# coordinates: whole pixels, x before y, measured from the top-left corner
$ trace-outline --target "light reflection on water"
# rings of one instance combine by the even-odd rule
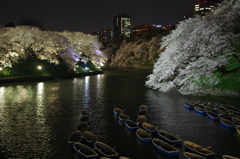
[[[158,152],[153,147],[152,143],[141,143],[136,137],[135,132],[130,132],[126,128],[113,114],[113,110],[114,106],[121,107],[130,118],[135,121],[137,116],[138,108],[141,104],[149,105],[148,122],[156,126],[160,129],[170,132],[177,135],[182,139],[194,142],[205,147],[210,146],[218,154],[217,158],[220,158],[223,153],[240,157],[240,153],[238,149],[240,146],[240,134],[237,134],[235,130],[229,130],[223,127],[217,122],[213,122],[206,117],[184,108],[184,102],[201,100],[228,104],[240,107],[238,99],[209,96],[187,96],[181,95],[176,92],[162,93],[144,87],[144,82],[149,71],[131,69],[133,70],[107,71],[100,75],[82,77],[71,79],[40,82],[35,82],[8,84],[0,87],[0,158],[56,158],[65,159],[76,158],[73,149],[69,148],[67,144],[67,139],[70,134],[75,131],[80,119],[79,113],[82,109],[86,108],[91,111],[90,117],[91,119],[90,130],[99,136],[100,141],[104,142],[113,147],[123,156],[129,157],[133,159],[156,159],[183,158],[184,145],[176,147],[182,152],[178,157],[169,157]]]

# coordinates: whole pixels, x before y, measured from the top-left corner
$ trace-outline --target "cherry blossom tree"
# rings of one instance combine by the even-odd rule
[[[131,42],[123,41],[119,47],[118,49],[115,44],[114,45],[106,50],[105,51],[111,59],[111,61],[110,65],[113,66],[125,66],[129,65],[136,66],[140,66],[144,64],[154,64],[155,61],[161,50],[159,50],[162,35],[158,34],[160,35],[151,38],[150,40],[146,39],[141,39],[141,38]],[[112,56],[109,55],[112,54]],[[113,53],[116,52],[115,54]]]
[[[238,56],[236,52],[236,46],[239,46],[240,30],[239,20],[240,16],[239,9],[240,11],[240,0],[226,0],[215,10],[204,18],[197,17],[180,22],[174,30],[168,35],[164,37],[160,49],[164,49],[164,51],[159,57],[157,61],[154,65],[153,73],[149,75],[145,86],[165,92],[175,89],[184,94],[198,93],[205,86],[211,87],[219,82],[218,78],[214,73],[218,71],[223,71],[224,69],[228,64],[229,60],[233,57],[238,61]]]
[[[0,58],[0,65],[3,65],[5,67],[12,67],[12,64],[17,62],[20,60],[28,60],[32,58],[37,58],[42,60],[46,60],[51,63],[59,64],[59,58],[63,59],[63,61],[67,64],[69,68],[73,70],[80,58],[85,64],[89,59],[98,66],[98,65],[103,64],[106,59],[105,55],[100,51],[100,44],[97,39],[91,36],[78,32],[66,32],[66,31],[62,33],[58,32],[46,31],[42,31],[35,27],[27,26],[16,26],[18,27],[6,28],[0,28],[0,49],[1,53]],[[84,52],[85,56],[82,53]]]

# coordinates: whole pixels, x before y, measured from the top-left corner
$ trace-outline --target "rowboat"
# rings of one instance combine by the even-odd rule
[[[114,108],[114,110],[113,111],[116,116],[117,116],[121,113],[123,113],[123,110],[119,108]]]
[[[82,115],[80,118],[80,122],[85,122],[89,124],[90,122],[90,117],[87,115]]]
[[[184,102],[184,107],[190,110],[193,110],[194,108],[195,102],[186,102],[185,104]]]
[[[235,129],[236,129],[239,134],[240,134],[240,125],[236,125]]]
[[[84,109],[80,112],[80,116],[85,115],[90,115],[90,114],[89,110],[85,109]]]
[[[223,126],[231,129],[235,129],[236,124],[233,122],[225,118],[220,118],[220,121]]]
[[[207,114],[207,111],[203,108],[196,106],[194,108],[195,112],[203,115]]]
[[[139,108],[139,110],[147,110],[148,112],[148,107],[145,105],[141,105]]]
[[[182,142],[182,140],[175,135],[172,134],[168,132],[162,130],[158,130],[158,134],[161,139],[171,144],[181,144]]]
[[[98,153],[100,153],[102,156],[110,158],[118,158],[119,156],[119,154],[112,148],[108,145],[102,142],[96,142],[95,141],[94,146]]]
[[[149,133],[158,133],[158,129],[151,124],[146,122],[143,122],[142,125],[143,130],[144,129]]]
[[[89,125],[85,122],[80,122],[78,126],[77,125],[77,130],[81,131],[82,132],[86,131],[89,127]]]
[[[238,158],[233,156],[227,155],[222,155],[223,159],[240,159]]]
[[[231,120],[232,120],[232,116],[228,113],[224,112],[222,112],[218,114],[221,118],[225,118]]]
[[[142,115],[146,116],[148,111],[144,109],[143,110],[139,110],[138,114],[136,115],[140,116],[138,115]]]
[[[151,142],[152,140],[152,138],[150,134],[145,130],[141,128],[138,128],[136,131],[137,138],[141,141],[144,142]]]
[[[214,108],[210,106],[204,106],[204,109],[207,111],[214,111]]]
[[[238,111],[238,109],[233,106],[224,104],[220,104],[221,107],[227,110],[231,110]]]
[[[178,149],[163,141],[159,139],[155,138],[151,140],[153,141],[152,142],[155,148],[159,151],[171,156],[177,155],[179,154],[179,150]]]
[[[240,116],[240,112],[239,111],[229,110],[228,111],[229,113],[234,116]]]
[[[91,145],[92,145],[96,142],[99,141],[98,138],[93,132],[87,130],[83,132],[83,137],[86,142]]]
[[[211,111],[207,111],[207,114],[209,118],[215,121],[219,121],[220,119],[219,115],[216,113]]]
[[[81,142],[82,138],[83,138],[83,136],[82,132],[78,131],[76,131],[72,133],[68,138],[68,145],[70,146],[74,146],[72,145],[76,142]]]
[[[124,122],[125,120],[129,119],[129,116],[125,115],[127,114],[121,113],[118,115],[118,118],[120,122]]]
[[[232,117],[232,121],[237,125],[240,125],[240,117]]]
[[[216,156],[216,154],[212,151],[207,148],[205,148],[192,142],[188,141],[184,141],[184,145],[186,148],[187,149],[190,151],[199,155],[201,155],[208,158],[212,158]]]
[[[183,152],[184,155],[186,159],[207,159],[205,157],[198,155],[194,153],[188,152]]]
[[[77,142],[75,143],[74,143],[73,147],[75,151],[78,156],[84,159],[99,159],[99,156],[96,152],[86,145],[78,142]]]
[[[147,122],[147,120],[146,116],[142,115],[139,115],[136,120],[136,122],[139,126],[143,126],[142,125],[143,122]]]
[[[129,119],[128,119],[124,121],[124,123],[128,130],[129,130],[133,131],[138,129],[139,128],[136,122],[133,121]]]

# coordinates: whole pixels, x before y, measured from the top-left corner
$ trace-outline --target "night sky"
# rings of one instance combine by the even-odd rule
[[[0,0],[0,25],[4,25],[12,21],[16,25],[18,25],[18,21],[23,17],[29,17],[35,20],[39,21],[44,22],[47,30],[56,31],[62,31],[66,30],[75,32],[76,31],[87,33],[90,31],[97,31],[102,28],[107,29],[113,29],[113,17],[121,13],[124,13],[131,16],[132,20],[132,25],[135,26],[145,24],[170,24],[174,25],[183,20],[183,14],[192,11],[193,7],[194,0]]]

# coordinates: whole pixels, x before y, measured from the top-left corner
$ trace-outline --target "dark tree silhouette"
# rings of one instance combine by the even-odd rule
[[[18,22],[19,25],[32,26],[38,27],[40,30],[46,30],[45,23],[34,19],[29,17],[22,17]]]
[[[5,27],[16,27],[14,23],[12,22],[8,22],[10,23],[5,24]]]

